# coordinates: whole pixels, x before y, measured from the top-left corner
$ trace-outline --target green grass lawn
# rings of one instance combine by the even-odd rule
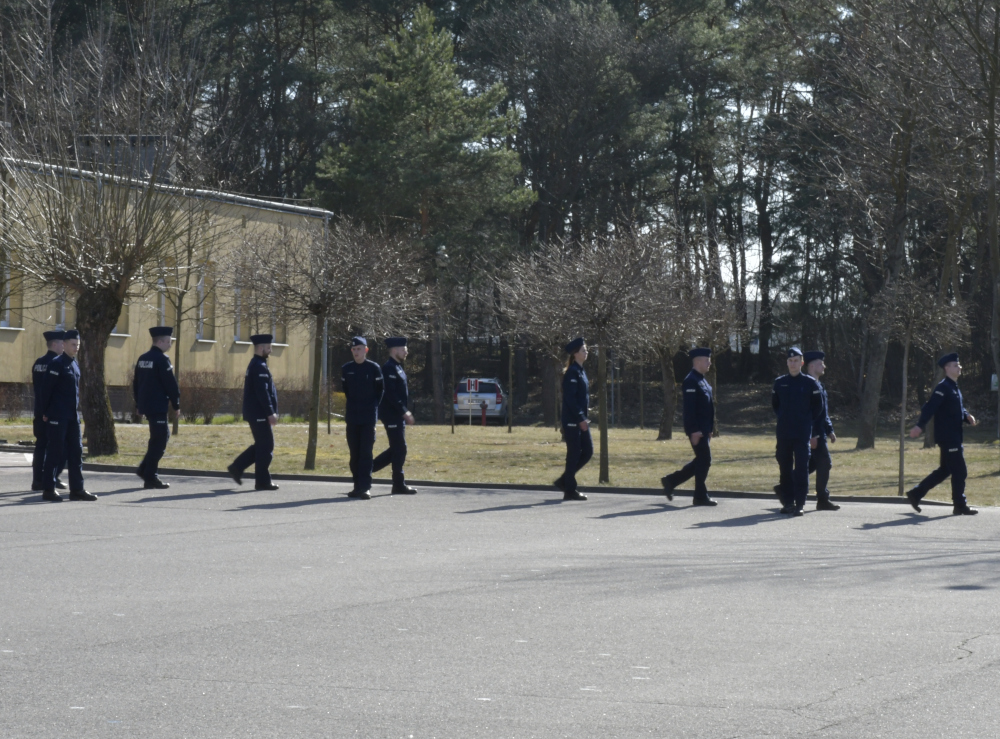
[[[409,452],[406,471],[409,478],[447,481],[549,484],[561,471],[565,448],[556,430],[540,427],[516,427],[510,435],[505,427],[457,426],[453,435],[449,426],[416,425],[408,431]],[[611,429],[609,442],[611,485],[619,486],[658,487],[660,477],[690,460],[690,446],[680,433],[671,441],[655,441],[656,430]],[[713,466],[708,480],[710,489],[770,492],[777,479],[773,437],[763,433],[725,433],[712,441]],[[833,495],[896,495],[898,449],[895,438],[879,437],[875,450],[854,451],[855,438],[844,436],[831,446],[834,464],[830,485]],[[252,439],[246,424],[204,425],[182,424],[179,434],[172,437],[162,466],[222,470]],[[981,505],[1000,505],[1000,445],[989,440],[990,430],[979,428],[967,434],[965,454],[969,469],[967,493],[971,502]],[[302,472],[308,430],[301,424],[278,424],[273,472],[291,473]],[[321,424],[315,473],[348,476],[348,457],[343,424],[334,424],[330,436]],[[88,461],[136,466],[144,453],[148,432],[144,425],[118,425],[119,456],[92,458]],[[924,449],[920,438],[906,443],[906,484],[909,488],[937,466],[938,449]],[[582,485],[596,485],[598,477],[597,456],[578,476]],[[7,425],[2,434],[13,441],[31,436],[30,426]],[[932,491],[931,498],[950,501],[950,488],[948,482]],[[380,425],[375,448],[376,454],[388,445]]]

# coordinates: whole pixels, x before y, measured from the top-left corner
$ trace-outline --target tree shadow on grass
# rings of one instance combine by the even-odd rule
[[[548,499],[537,503],[510,505],[462,511],[456,511],[457,514],[469,514],[506,511],[522,509],[528,509],[537,507],[563,503],[563,499]]]

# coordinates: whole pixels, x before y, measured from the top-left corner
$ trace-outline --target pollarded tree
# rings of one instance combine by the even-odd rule
[[[370,336],[382,336],[401,331],[412,332],[421,314],[422,276],[412,248],[404,239],[342,219],[332,223],[328,220],[316,221],[298,230],[283,228],[274,232],[248,234],[234,251],[228,272],[230,283],[260,318],[276,314],[286,321],[312,324],[314,342],[308,441],[304,469],[315,469],[324,329],[329,321],[337,332],[362,332]]]
[[[176,48],[161,28],[133,23],[125,39],[113,37],[108,26],[98,24],[82,42],[59,50],[49,2],[33,1],[20,5],[19,33],[7,36],[2,51],[5,108],[11,128],[1,151],[6,180],[2,230],[19,268],[42,292],[57,287],[77,295],[77,324],[81,337],[81,406],[91,455],[117,453],[114,423],[105,383],[105,348],[132,285],[178,236],[177,195],[159,185],[169,169],[171,143],[190,103],[193,80],[189,69],[172,56]],[[130,64],[122,64],[123,44]]]
[[[659,296],[651,277],[663,273],[664,252],[658,243],[648,237],[625,233],[572,245],[561,240],[545,245],[532,254],[519,257],[512,263],[508,276],[497,285],[506,305],[516,312],[512,320],[525,327],[538,343],[555,352],[570,338],[581,333],[598,353],[597,391],[599,408],[600,450],[600,482],[609,482],[607,367],[608,349],[613,346],[622,354],[627,354],[643,344],[650,332],[649,317],[656,313]]]

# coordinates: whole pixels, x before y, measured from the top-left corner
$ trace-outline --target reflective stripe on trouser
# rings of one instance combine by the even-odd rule
[[[576,473],[586,465],[593,456],[594,449],[590,430],[583,431],[577,424],[564,426],[564,439],[567,447],[565,469],[563,476],[563,489],[567,492],[573,492],[577,490]]]
[[[68,471],[69,491],[78,492],[84,489],[82,470],[82,442],[80,425],[77,419],[63,421],[48,421],[47,426],[47,443],[42,482],[44,489],[50,491],[54,490],[56,474],[65,466]]]
[[[168,419],[167,414],[147,414],[149,429],[149,437],[146,454],[139,466],[138,475],[148,482],[156,478],[158,471],[158,465],[164,454],[170,435]]]
[[[373,455],[373,447],[375,439],[375,424],[350,424],[346,424],[346,437],[350,452],[350,468],[356,491],[366,491],[370,490],[372,483]]]
[[[388,439],[389,447],[373,459],[372,471],[376,472],[391,464],[393,486],[400,486],[405,484],[404,471],[404,466],[407,453],[407,447],[405,437],[405,423],[402,419],[392,423],[383,422]]]
[[[939,466],[919,483],[914,489],[917,499],[924,497],[931,489],[951,476],[952,499],[955,506],[962,507],[967,506],[967,500],[964,493],[967,474],[967,467],[964,458],[964,448],[960,445],[956,447],[941,447]]]
[[[248,468],[252,463],[255,467],[255,487],[265,487],[271,485],[271,478],[269,472],[269,466],[273,458],[274,443],[273,430],[266,418],[262,420],[248,421],[255,442],[238,456],[232,465],[241,472]]]
[[[805,505],[809,486],[809,461],[810,453],[809,438],[799,440],[786,440],[778,439],[776,447],[776,459],[779,465],[780,473],[780,479],[781,501],[784,506],[794,505],[801,508]]]

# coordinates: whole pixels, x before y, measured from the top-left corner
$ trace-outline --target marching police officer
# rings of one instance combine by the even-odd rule
[[[32,378],[34,397],[33,433],[36,438],[32,462],[32,491],[44,491],[43,470],[47,444],[47,424],[43,419],[42,405],[45,395],[45,386],[48,380],[50,363],[63,353],[64,331],[53,331],[43,332],[47,347],[47,353],[33,363]],[[65,489],[66,485],[56,477],[55,488]],[[56,476],[62,470],[55,470]]]
[[[353,359],[342,367],[342,385],[346,400],[346,433],[350,456],[350,468],[354,482],[354,488],[347,497],[367,500],[371,498],[370,492],[372,481],[373,459],[373,447],[375,439],[375,425],[378,419],[378,409],[383,397],[384,383],[382,371],[378,364],[366,358],[368,351],[367,340],[362,337],[353,337],[351,348]]]
[[[681,469],[660,479],[668,500],[672,500],[674,487],[694,476],[695,480],[694,505],[713,506],[718,504],[709,497],[705,482],[711,465],[710,438],[714,423],[714,411],[713,390],[705,376],[711,365],[711,348],[699,347],[688,352],[694,366],[682,382],[684,427],[696,457]]]
[[[772,395],[772,406],[777,417],[777,434],[776,457],[780,470],[780,480],[778,491],[782,505],[781,513],[800,517],[809,491],[809,460],[813,429],[821,424],[822,406],[822,392],[819,384],[814,378],[802,373],[803,355],[799,348],[793,347],[788,352],[786,361],[789,372],[775,380]]]
[[[585,501],[588,497],[577,490],[576,474],[592,459],[594,450],[589,425],[589,381],[583,365],[589,353],[583,337],[579,337],[565,345],[564,350],[568,355],[562,383],[563,399],[561,417],[564,440],[566,444],[566,459],[564,473],[554,482],[555,486],[564,492],[564,500]]]
[[[169,489],[169,484],[158,479],[158,465],[164,454],[170,436],[168,420],[168,400],[179,412],[179,389],[172,369],[172,365],[166,353],[170,349],[173,327],[160,326],[148,329],[153,341],[151,349],[139,357],[134,371],[133,396],[138,413],[147,417],[150,434],[146,454],[137,470],[137,475],[144,480],[144,489]]]
[[[407,376],[402,365],[408,353],[406,337],[394,337],[385,339],[385,344],[389,351],[390,357],[381,367],[384,381],[384,394],[378,408],[378,414],[382,421],[389,441],[389,448],[376,457],[373,462],[373,472],[379,471],[391,463],[392,471],[392,494],[416,494],[418,490],[405,484],[403,469],[407,452],[405,436],[405,427],[414,423],[413,413],[408,409],[408,387]]]
[[[938,468],[907,493],[911,506],[918,512],[922,511],[918,503],[931,488],[942,482],[950,475],[954,515],[975,515],[979,511],[968,506],[964,492],[967,473],[963,447],[963,422],[975,426],[978,422],[965,408],[957,382],[962,370],[957,352],[942,356],[937,364],[944,369],[945,377],[939,382],[929,400],[923,407],[918,421],[909,434],[911,438],[918,438],[932,417],[935,423],[934,430],[935,442],[940,448],[940,463]]]
[[[252,463],[255,467],[255,490],[276,490],[280,487],[272,482],[269,472],[269,466],[273,458],[274,442],[273,427],[278,421],[278,403],[276,389],[266,361],[271,352],[273,336],[269,334],[258,334],[250,337],[254,347],[254,355],[251,359],[245,374],[242,411],[243,419],[249,423],[254,442],[234,460],[227,470],[238,485],[242,484],[242,474]]]
[[[828,486],[832,462],[827,442],[836,443],[836,437],[828,411],[828,395],[820,379],[825,372],[825,352],[816,350],[804,352],[805,367],[804,372],[816,380],[821,389],[822,413],[819,422],[813,429],[813,438],[809,464],[809,473],[816,472],[817,511],[833,511],[841,509],[839,505],[831,502]]]
[[[43,470],[43,499],[54,502],[62,502],[62,498],[55,490],[55,477],[58,470],[67,467],[69,479],[69,496],[70,500],[93,501],[98,497],[85,490],[82,472],[82,439],[78,413],[79,397],[80,369],[76,359],[80,344],[78,330],[68,330],[64,336],[64,353],[49,363],[49,377],[43,392],[42,416],[47,425],[47,446]]]

